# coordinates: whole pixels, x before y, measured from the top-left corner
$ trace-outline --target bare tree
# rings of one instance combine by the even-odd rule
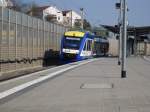
[[[34,13],[36,13],[38,5],[34,2],[30,2],[32,3],[28,4],[28,9],[27,10],[32,12],[34,16]]]
[[[11,0],[13,3],[13,9],[17,11],[26,13],[27,12],[30,10],[32,10],[32,12],[35,8],[36,6],[37,8],[37,4],[35,2],[31,2],[27,3],[22,2],[22,0]]]
[[[22,4],[21,0],[11,0],[13,4],[12,10],[13,9],[17,11],[23,11],[21,10],[22,6],[21,8]]]

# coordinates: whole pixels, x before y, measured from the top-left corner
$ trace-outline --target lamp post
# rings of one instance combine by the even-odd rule
[[[122,0],[120,0],[120,13],[119,17],[120,15],[119,20],[119,26],[120,30],[119,33],[120,31],[119,40],[119,56],[118,65],[122,65],[121,64],[122,50],[121,52],[122,48],[122,13],[123,15],[122,10]]]

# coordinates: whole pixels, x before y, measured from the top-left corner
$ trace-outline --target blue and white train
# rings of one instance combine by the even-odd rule
[[[94,36],[93,34],[89,32],[75,31],[68,31],[67,33],[66,31],[61,41],[61,42],[60,59],[62,60],[66,60],[79,61],[84,59],[91,58],[93,56],[94,44]]]

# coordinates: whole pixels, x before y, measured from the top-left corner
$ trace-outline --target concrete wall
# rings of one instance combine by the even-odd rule
[[[149,55],[150,57],[150,43],[147,43],[146,46],[146,55]]]
[[[149,43],[139,42],[141,43],[137,43],[137,54],[140,55],[146,55],[150,56],[150,43]],[[108,54],[111,56],[118,56],[118,40],[117,40],[114,38],[110,38],[108,39],[109,41],[109,50]]]
[[[109,55],[114,56],[118,56],[118,40],[117,40],[114,38],[110,38],[108,39],[109,41],[109,53],[108,51]]]

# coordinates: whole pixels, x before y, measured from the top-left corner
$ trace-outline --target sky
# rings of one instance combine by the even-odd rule
[[[71,9],[77,11],[79,14],[80,12],[80,8],[84,8],[85,12],[85,18],[93,25],[98,26],[99,24],[108,25],[113,25],[117,24],[118,18],[119,10],[115,9],[115,3],[120,1],[118,0],[24,0],[25,2],[34,1],[38,4],[42,5],[54,5],[60,9],[61,10],[66,10]],[[150,0],[127,0],[128,8],[129,8],[128,17],[129,25],[134,26],[150,26],[150,12],[149,14],[150,8]]]

